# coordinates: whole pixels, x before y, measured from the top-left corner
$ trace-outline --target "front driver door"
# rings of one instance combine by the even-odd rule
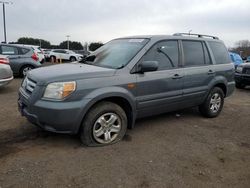
[[[183,73],[180,65],[179,44],[177,40],[170,40],[168,41],[163,41],[159,42],[152,47],[143,57],[138,64],[144,61],[156,61],[159,63],[159,67],[157,71],[141,73],[137,73],[137,108],[138,112],[137,116],[140,117],[152,115],[170,111],[176,108],[181,100],[182,96],[183,78]]]

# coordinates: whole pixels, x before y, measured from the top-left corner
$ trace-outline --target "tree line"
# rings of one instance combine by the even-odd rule
[[[10,42],[13,44],[24,44],[40,46],[43,48],[48,49],[67,49],[67,43],[68,41],[64,41],[62,42],[58,45],[52,45],[49,41],[42,39],[33,38],[29,37],[21,37],[15,42]],[[240,54],[243,59],[244,59],[249,56],[250,56],[250,41],[248,40],[241,40],[236,42],[234,47],[230,48],[229,47],[229,51],[234,52]],[[87,49],[82,45],[82,43],[75,41],[69,41],[69,44],[71,50],[83,50]],[[92,42],[88,45],[87,45],[89,50],[92,51],[94,51],[103,45],[103,43],[101,42]]]
[[[30,45],[41,46],[41,48],[50,49],[67,49],[68,41],[63,41],[58,45],[52,45],[49,41],[42,39],[33,38],[29,37],[21,37],[15,42],[9,42],[12,44],[23,44]],[[82,43],[75,41],[69,41],[69,44],[70,50],[85,50],[84,45],[83,47]],[[93,42],[88,45],[88,49],[91,51],[94,51],[103,45],[103,43],[101,42]]]
[[[229,49],[229,51],[237,53],[241,56],[244,61],[249,55],[250,57],[250,41],[248,40],[239,40],[241,41],[237,41],[235,44],[235,47]]]

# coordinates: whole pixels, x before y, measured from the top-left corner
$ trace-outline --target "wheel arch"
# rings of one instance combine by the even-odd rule
[[[227,96],[228,88],[227,89],[228,82],[225,77],[221,76],[218,76],[216,77],[211,81],[209,85],[209,89],[207,95],[209,94],[211,90],[215,87],[217,87],[221,88],[224,94],[224,98],[225,97]]]
[[[69,57],[69,61],[71,58],[75,58],[73,59],[77,60],[77,57],[72,55]]]
[[[213,86],[215,87],[220,87],[218,88],[222,89],[223,93],[224,93],[224,97],[227,96],[227,88],[225,84],[226,83],[218,83]]]
[[[17,73],[21,76],[23,73],[22,72],[25,67],[32,67],[34,70],[35,66],[29,63],[24,63],[26,64],[21,65],[18,72],[20,73]]]
[[[84,107],[83,112],[83,116],[82,117],[80,126],[78,128],[77,132],[79,132],[83,122],[88,112],[96,105],[100,103],[105,101],[112,102],[120,106],[125,112],[127,116],[128,120],[128,129],[132,129],[134,126],[135,121],[136,117],[136,112],[135,103],[130,99],[122,94],[105,94],[107,95],[100,96],[88,102],[87,106]]]

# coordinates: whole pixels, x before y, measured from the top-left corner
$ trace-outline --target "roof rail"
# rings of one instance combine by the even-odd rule
[[[217,39],[218,41],[219,38],[215,36],[207,35],[200,34],[186,33],[176,33],[172,35],[175,36],[195,36],[199,38],[208,38]]]

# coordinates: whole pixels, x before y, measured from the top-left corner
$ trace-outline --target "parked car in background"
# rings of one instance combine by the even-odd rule
[[[243,63],[243,61],[240,55],[236,53],[230,52],[229,53],[230,57],[235,66],[235,68],[239,65]]]
[[[75,53],[83,55],[83,58],[88,57],[86,56],[90,55],[90,52],[85,50],[74,50]]]
[[[246,87],[248,85],[250,85],[250,63],[245,63],[243,64],[239,64],[241,65],[237,66],[235,73],[235,77],[236,87],[240,89],[242,89]]]
[[[35,53],[37,53],[40,63],[44,63],[45,61],[45,57],[44,53],[40,47],[31,47],[33,48]]]
[[[82,60],[83,56],[82,54],[78,54],[73,51],[69,50],[61,49],[55,49],[51,50],[49,55],[50,59],[60,59],[69,61],[74,62],[74,61],[78,61]]]
[[[7,85],[9,83],[13,80],[13,73],[10,67],[8,58],[7,57],[7,56],[0,55],[0,87]]]
[[[235,87],[234,76],[234,66],[230,59],[227,49],[221,40],[214,36],[187,34],[177,34],[162,36],[140,36],[121,38],[110,41],[95,51],[81,63],[63,64],[46,67],[30,71],[23,81],[19,91],[19,97],[18,102],[20,113],[32,123],[46,130],[61,133],[79,134],[83,143],[89,146],[100,146],[114,143],[122,139],[126,132],[127,128],[133,128],[136,119],[190,107],[198,106],[202,115],[210,118],[217,117],[223,108],[224,98],[230,96],[233,92]]]
[[[25,76],[29,70],[40,67],[41,65],[38,55],[35,53],[33,48],[29,47],[22,46],[18,45],[8,44],[0,44],[0,54],[8,56],[10,64],[10,66],[12,70],[14,75],[23,76]]]
[[[40,63],[44,63],[45,59],[45,56],[43,51],[40,47],[40,46],[33,45],[19,44],[18,45],[26,47],[31,47],[37,55],[39,59]]]
[[[47,61],[50,59],[50,55],[49,57],[51,49],[42,49],[42,50],[44,54],[46,62]]]
[[[246,59],[247,64],[249,61],[250,63],[250,57],[249,55]]]

